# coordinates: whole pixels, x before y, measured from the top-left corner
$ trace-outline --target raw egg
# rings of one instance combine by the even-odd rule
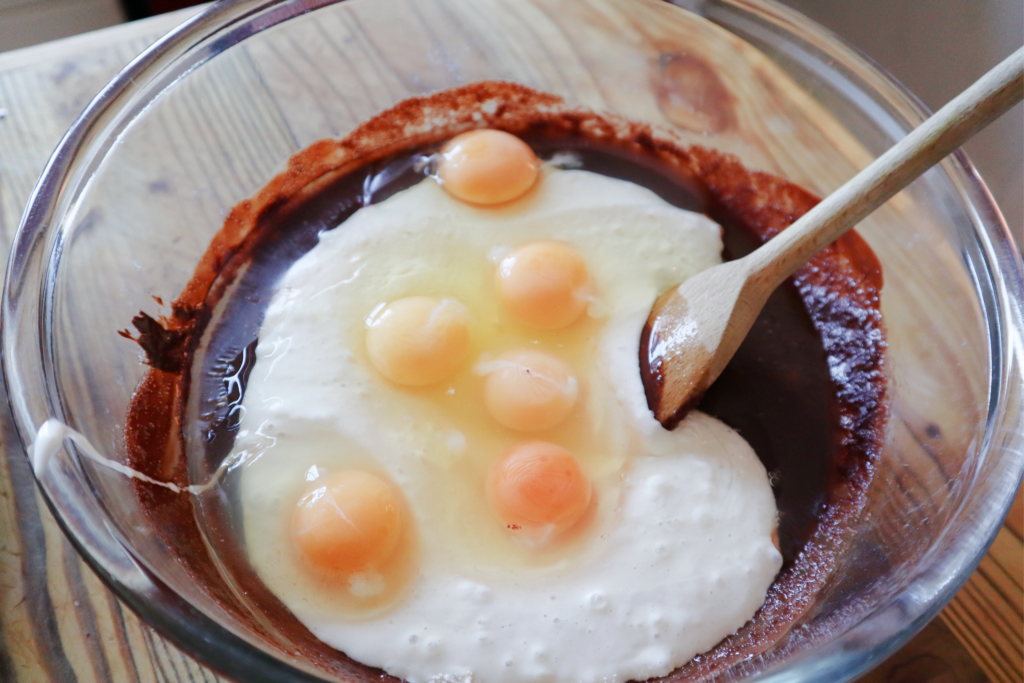
[[[394,552],[400,537],[402,521],[398,499],[391,487],[380,478],[367,472],[351,470],[330,475],[325,482],[303,496],[295,509],[291,527],[291,536],[300,555],[309,567],[324,573],[349,573],[375,566],[389,558]]]
[[[471,204],[490,205],[505,203],[521,196],[535,184],[540,168],[540,162],[528,145],[514,135],[498,130],[484,129],[467,132],[457,136],[448,142],[441,151],[437,174],[445,190],[455,198]]]
[[[489,413],[501,424],[514,430],[525,431],[544,430],[558,425],[570,414],[576,402],[579,391],[577,380],[568,364],[553,354],[536,350],[522,349],[504,353],[496,359],[478,364],[476,372],[485,375],[484,400]]]
[[[466,205],[429,178],[349,217],[342,228],[321,233],[318,244],[283,275],[261,325],[256,360],[243,397],[244,412],[232,454],[246,464],[237,468],[246,552],[260,579],[316,637],[354,659],[408,681],[468,680],[496,683],[586,680],[613,683],[662,676],[739,628],[755,614],[782,560],[769,539],[777,511],[764,468],[740,435],[696,410],[674,432],[666,432],[651,418],[637,375],[638,328],[659,292],[720,261],[721,229],[704,217],[673,208],[644,187],[582,171],[553,169],[545,172],[524,201],[495,210]],[[292,532],[299,498],[344,471],[371,472],[392,488],[401,512],[400,538],[389,558],[364,569],[312,571],[312,552],[303,554]],[[578,249],[607,313],[548,333],[512,320],[496,291],[494,255],[544,239],[559,249]],[[406,331],[422,327],[445,297],[452,302],[433,319],[434,325],[462,306],[471,335],[466,357],[443,382],[411,391],[383,378],[368,352],[375,334],[400,320],[403,296],[430,295],[420,323],[395,326]],[[536,373],[563,383],[557,369],[578,380],[577,394],[564,421],[544,431],[511,430],[502,423],[547,392]],[[531,370],[504,373],[499,363],[480,374],[466,371],[483,355]],[[553,413],[572,392],[568,378],[546,408]],[[389,338],[387,347],[404,359],[409,349]]]
[[[469,346],[468,313],[461,303],[453,299],[438,299],[427,297],[407,297],[376,308],[366,320],[366,347],[374,367],[388,379],[398,384],[410,386],[423,386],[436,383],[454,372],[464,359]]]
[[[550,527],[556,532],[565,531],[580,519],[590,504],[592,489],[590,480],[580,467],[576,457],[562,447],[543,441],[526,441],[515,444],[507,450],[492,464],[487,477],[486,490],[489,502],[502,521],[512,529],[523,528],[540,531]]]
[[[547,330],[564,328],[577,320],[594,298],[590,275],[584,259],[568,245],[552,241],[537,241],[520,246],[501,260],[495,276],[498,299],[505,310],[514,318],[530,327]]]

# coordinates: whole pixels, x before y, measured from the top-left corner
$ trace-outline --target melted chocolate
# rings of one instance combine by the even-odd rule
[[[482,125],[506,129],[526,139],[542,157],[571,150],[585,169],[644,185],[678,207],[704,212],[723,225],[727,259],[742,256],[790,224],[818,201],[814,196],[776,177],[749,171],[731,157],[700,148],[683,149],[651,127],[564,106],[556,98],[509,83],[481,83],[405,102],[369,121],[343,140],[318,142],[294,156],[285,172],[232,211],[167,318],[156,320],[142,313],[133,320],[152,367],[132,400],[125,431],[130,465],[154,477],[188,484],[185,452],[202,455],[197,479],[205,479],[231,450],[240,402],[262,316],[278,279],[293,262],[314,246],[321,231],[335,228],[360,207],[380,200],[423,179],[413,163],[453,134]],[[815,594],[835,567],[840,541],[860,511],[885,422],[882,330],[878,298],[882,274],[872,252],[855,233],[849,233],[811,261],[772,296],[741,349],[698,407],[737,429],[750,443],[773,477],[780,516],[780,539],[785,565],[756,618],[739,632],[670,676],[674,680],[695,680],[716,674],[778,641],[813,604]],[[135,490],[151,521],[200,585],[230,613],[289,657],[298,656],[328,673],[358,680],[378,680],[381,672],[360,665],[314,638],[262,584],[246,562],[231,510],[236,503],[231,487],[199,501],[136,481]],[[421,126],[440,112],[448,114],[447,125]],[[185,408],[193,391],[198,413],[190,416]],[[215,567],[219,563],[231,577],[227,580]]]
[[[825,352],[820,338],[794,284],[788,281],[772,295],[734,357],[697,406],[737,430],[750,444],[769,472],[779,512],[779,541],[787,567],[813,533],[821,507],[825,505],[830,473],[834,466],[839,437],[836,429],[838,410]],[[750,231],[734,224],[724,230],[725,259],[741,258],[761,244],[761,240]]]

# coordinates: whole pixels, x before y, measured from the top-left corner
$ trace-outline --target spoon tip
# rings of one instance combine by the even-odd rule
[[[645,324],[641,336],[639,352],[640,373],[648,406],[657,421],[667,430],[672,431],[700,401],[705,393],[705,389],[698,389],[699,383],[691,382],[689,386],[681,389],[679,382],[671,382],[680,373],[678,369],[667,367],[666,363],[672,363],[674,359],[671,354],[666,358],[666,348],[659,336],[657,315],[652,314]],[[673,377],[666,377],[666,369],[672,373]]]

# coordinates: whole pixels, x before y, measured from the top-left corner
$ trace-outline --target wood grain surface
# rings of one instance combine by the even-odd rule
[[[32,474],[20,447],[4,396],[0,405],[0,682],[68,681],[197,682],[218,681],[218,677],[167,642],[122,605],[81,560],[63,536],[37,492]],[[6,256],[30,190],[59,138],[90,99],[128,61],[194,10],[185,11],[35,48],[0,55],[0,255]],[[890,660],[862,679],[872,683],[1011,682],[1024,680],[1024,511],[1019,494],[1013,512],[977,571],[943,614]],[[680,105],[679,93],[667,92],[649,106],[692,131],[696,139],[719,131],[723,148],[735,151],[822,193],[848,178],[848,170],[808,165],[798,160],[769,166],[768,159],[785,159],[759,110],[740,107],[732,114],[761,135],[761,150],[728,132],[733,122]],[[587,74],[594,69],[625,72],[637,65],[614,62],[575,25],[555,26],[538,22],[536,26],[574,44],[584,68],[540,75],[570,84],[581,100],[599,106],[615,98]],[[337,50],[344,25],[320,33],[300,50],[268,40],[250,58],[272,80],[287,81],[289,73],[300,72],[302,59],[315,59],[317,50]],[[308,144],[304,133],[326,125],[343,132],[379,107],[370,99],[349,109],[325,107],[312,101],[306,110],[310,119],[286,121],[295,138],[280,144]],[[402,64],[391,64],[382,76],[396,93],[404,93]],[[658,66],[667,79],[680,72],[685,83],[690,64],[671,58]],[[655,45],[666,39],[657,25],[643,25],[634,35]],[[825,145],[843,139],[844,132],[821,125],[812,132]],[[850,165],[860,168],[871,158],[854,149]],[[907,441],[919,442],[927,438],[908,427]],[[903,491],[907,483],[894,479],[891,485]],[[529,10],[539,12],[546,2],[539,0]],[[294,97],[303,97],[303,88],[296,87]],[[715,92],[701,92],[701,96],[715,98]]]

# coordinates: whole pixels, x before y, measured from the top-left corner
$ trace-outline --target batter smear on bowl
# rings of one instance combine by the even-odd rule
[[[132,466],[155,478],[182,483],[212,473],[227,458],[233,469],[215,495],[191,497],[136,483],[139,498],[198,582],[275,647],[330,674],[376,677],[368,663],[419,683],[438,673],[482,680],[671,678],[691,681],[719,672],[779,641],[809,608],[838,560],[843,538],[861,509],[885,422],[884,336],[879,312],[880,268],[869,248],[853,232],[822,252],[773,296],[739,353],[697,409],[674,433],[664,432],[646,411],[635,351],[653,296],[698,270],[748,252],[799,217],[818,200],[803,190],[711,150],[680,147],[664,130],[569,106],[552,96],[507,83],[479,83],[398,104],[342,139],[318,142],[292,158],[286,171],[232,211],[167,318],[136,317],[137,337],[152,367],[133,398],[125,430]],[[480,127],[507,131],[524,152],[508,197],[491,185],[465,182],[444,161],[474,164],[473,136],[455,136]],[[319,506],[346,490],[381,531],[368,542],[325,527]],[[554,263],[560,279],[540,298],[514,278]],[[613,623],[625,628],[597,658],[590,626]],[[407,352],[418,328],[434,330],[411,364]],[[469,644],[475,637],[479,663],[453,664]],[[699,487],[719,481],[717,492],[739,486],[723,499]],[[653,608],[642,592],[671,596]],[[771,541],[777,508],[780,558]]]

